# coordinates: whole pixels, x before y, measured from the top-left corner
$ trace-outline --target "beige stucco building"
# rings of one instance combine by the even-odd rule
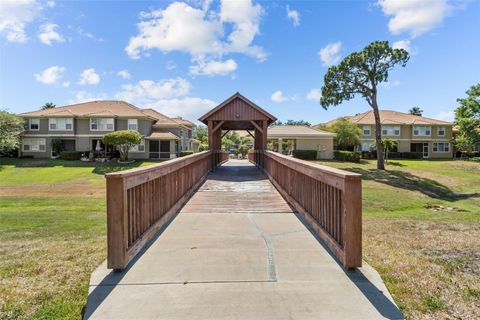
[[[382,128],[382,138],[390,138],[398,142],[398,152],[410,152],[421,153],[423,158],[453,158],[453,132],[452,134],[453,123],[438,120],[389,110],[380,110],[380,116]],[[345,117],[350,121],[358,125],[361,130],[361,144],[357,151],[370,151],[375,143],[375,122],[373,110],[353,116]],[[339,119],[335,119],[325,124],[329,126]]]
[[[317,159],[333,159],[333,139],[336,135],[333,133],[319,130],[305,126],[298,126],[280,125],[278,126],[274,126],[268,129],[267,133],[268,145],[272,150],[285,154],[290,154],[294,150],[317,150]]]

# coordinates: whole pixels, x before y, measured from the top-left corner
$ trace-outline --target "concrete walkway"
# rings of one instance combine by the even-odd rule
[[[92,275],[89,296],[84,318],[93,319],[385,319],[401,319],[402,317],[377,273],[367,265],[357,271],[345,271],[340,266],[291,209],[265,176],[255,167],[245,161],[231,160],[212,174],[171,223],[135,260],[128,269],[120,273],[110,272],[103,263]]]

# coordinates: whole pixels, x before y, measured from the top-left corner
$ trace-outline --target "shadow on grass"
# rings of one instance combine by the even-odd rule
[[[0,171],[4,169],[4,166],[9,165],[21,168],[39,168],[58,167],[73,168],[71,167],[79,168],[84,167],[89,168],[93,168],[92,173],[102,175],[112,172],[116,172],[139,167],[146,161],[138,160],[130,164],[120,164],[113,160],[104,163],[98,162],[86,162],[78,160],[74,160],[30,159],[4,158],[0,158]],[[148,160],[148,162],[157,162],[154,160]],[[159,160],[158,162],[162,162],[166,160]]]
[[[371,180],[377,182],[386,184],[395,187],[420,192],[432,198],[445,200],[448,201],[455,201],[470,198],[479,197],[480,193],[456,193],[446,186],[443,185],[436,181],[430,179],[419,177],[405,171],[385,170],[368,169],[368,170],[356,167],[349,168],[344,168],[344,170],[361,174],[364,180]]]

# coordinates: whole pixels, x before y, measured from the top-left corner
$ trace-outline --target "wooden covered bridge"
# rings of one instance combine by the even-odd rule
[[[268,126],[277,118],[237,93],[199,119],[208,126],[209,150],[155,165],[106,175],[107,187],[108,262],[93,273],[85,318],[106,319],[260,319],[306,318],[350,319],[402,318],[377,273],[367,266],[362,267],[361,240],[361,179],[360,175],[302,161],[266,150]],[[255,139],[254,151],[249,154],[249,161],[229,160],[228,153],[221,150],[221,134],[229,130],[248,130]]]

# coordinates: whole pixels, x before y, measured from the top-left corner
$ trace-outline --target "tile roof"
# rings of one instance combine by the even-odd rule
[[[149,134],[149,135],[145,137],[145,139],[150,140],[179,140],[179,137],[174,134],[170,132],[162,132],[154,131]]]
[[[311,127],[302,126],[277,125],[279,126],[275,126],[268,128],[267,135],[269,137],[308,137],[323,138],[333,137],[337,134],[331,132],[323,131],[315,129]]]
[[[382,124],[413,125],[453,125],[453,123],[409,114],[396,111],[386,110],[379,110],[381,122]],[[357,124],[375,124],[373,110],[353,116],[344,117]],[[326,125],[331,125],[341,118],[337,118],[326,123]]]
[[[180,124],[184,125],[188,127],[196,127],[196,125],[192,122],[188,120],[184,119],[180,117],[176,117],[171,119],[179,123]]]
[[[19,115],[26,117],[97,117],[95,116],[101,117],[105,116],[112,117],[128,117],[145,118],[149,117],[140,109],[133,105],[123,101],[104,100],[102,101],[93,101],[64,106],[55,108],[23,113]]]

